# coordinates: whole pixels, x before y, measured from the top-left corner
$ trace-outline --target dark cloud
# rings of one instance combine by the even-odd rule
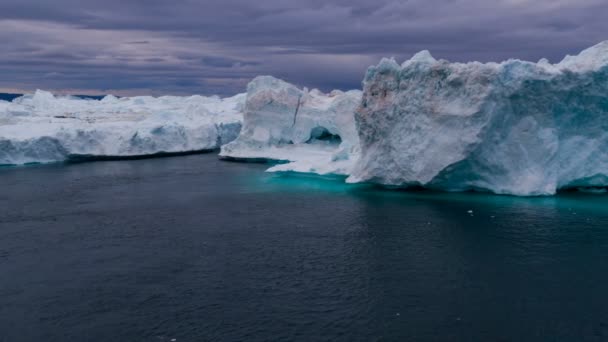
[[[210,67],[221,68],[231,68],[245,66],[256,66],[262,64],[258,62],[241,60],[219,56],[205,56],[200,60],[203,64]]]
[[[603,0],[388,0],[268,0],[260,1],[238,0],[183,0],[179,1],[149,0],[5,0],[0,2],[0,38],[3,42],[3,52],[0,56],[0,88],[31,90],[37,88],[56,90],[82,89],[89,92],[115,90],[123,93],[228,94],[243,91],[248,80],[259,74],[272,74],[302,86],[317,87],[322,89],[359,87],[365,68],[385,56],[393,56],[401,60],[422,49],[428,49],[437,57],[458,61],[477,60],[486,61],[516,58],[535,60],[546,57],[554,61],[608,38],[607,2]]]

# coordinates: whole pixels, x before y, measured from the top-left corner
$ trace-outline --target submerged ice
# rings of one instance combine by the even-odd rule
[[[32,95],[27,95],[9,102],[0,101],[0,165],[13,165],[64,161],[72,158],[127,157],[168,153],[179,153],[215,149],[237,137],[241,124],[241,113],[245,94],[225,99],[198,96],[184,97],[165,96],[160,98],[148,97],[118,98],[109,95],[100,101],[68,97],[56,97],[47,92],[38,91]]]

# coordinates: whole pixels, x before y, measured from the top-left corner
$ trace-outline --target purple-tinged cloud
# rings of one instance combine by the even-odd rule
[[[0,38],[3,42],[3,52],[0,56],[0,88],[32,90],[38,88],[58,91],[76,89],[88,92],[171,94],[214,93],[229,94],[243,91],[248,80],[259,74],[272,74],[299,85],[329,90],[333,88],[358,88],[366,67],[385,56],[403,59],[422,49],[430,49],[436,57],[458,61],[477,60],[486,61],[516,58],[535,60],[546,57],[554,61],[608,38],[607,2],[603,0],[501,0],[492,2],[479,0],[379,0],[374,2],[358,0],[319,1],[267,0],[258,2],[242,0],[203,1],[119,0],[94,1],[90,0],[9,0],[0,2]]]

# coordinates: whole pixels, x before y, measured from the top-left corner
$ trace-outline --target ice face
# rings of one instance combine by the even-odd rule
[[[553,65],[544,60],[534,63],[512,60],[501,63],[452,63],[436,60],[427,52],[420,53],[401,65],[390,59],[385,59],[367,71],[361,105],[355,114],[361,143],[361,158],[357,161],[348,182],[368,181],[393,186],[419,185],[448,191],[481,190],[514,195],[550,195],[563,188],[583,186],[608,186],[608,41],[582,52],[579,56],[568,56],[560,63]]]
[[[13,165],[64,161],[74,156],[107,156],[120,157],[195,151],[214,149],[235,139],[240,131],[245,94],[224,99],[198,96],[184,97],[167,96],[158,98],[150,97],[117,98],[109,95],[100,101],[86,100],[70,97],[56,97],[47,92],[38,91],[32,95],[27,95],[10,102],[0,102],[0,165]]]
[[[317,90],[301,90],[293,85],[269,76],[262,76],[254,79],[248,86],[247,97],[245,106],[243,128],[236,140],[222,147],[220,155],[225,158],[244,159],[262,159],[286,161],[291,162],[273,167],[268,171],[293,171],[302,172],[348,174],[358,153],[359,141],[354,119],[354,112],[360,101],[361,91],[352,91],[346,92],[334,91],[329,94],[324,94]]]

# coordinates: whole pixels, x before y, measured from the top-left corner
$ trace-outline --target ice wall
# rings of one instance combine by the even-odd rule
[[[575,55],[567,57],[559,64],[551,64],[545,60],[535,63],[513,60],[500,63],[452,63],[435,59],[425,50],[401,65],[390,59],[383,59],[379,65],[369,68],[365,76],[362,102],[355,115],[361,144],[361,156],[349,177],[348,182],[372,182],[394,186],[421,186],[450,191],[479,190],[516,195],[551,195],[559,189],[582,186],[593,187],[608,186],[608,41]]]
[[[0,165],[13,165],[64,161],[72,158],[123,157],[143,156],[164,153],[179,153],[215,149],[235,139],[241,127],[242,113],[245,98],[244,94],[224,99],[198,96],[184,97],[167,96],[158,98],[150,97],[117,98],[109,95],[100,101],[79,99],[71,97],[56,97],[47,92],[38,91],[34,94],[22,97],[10,102],[0,101]]]

